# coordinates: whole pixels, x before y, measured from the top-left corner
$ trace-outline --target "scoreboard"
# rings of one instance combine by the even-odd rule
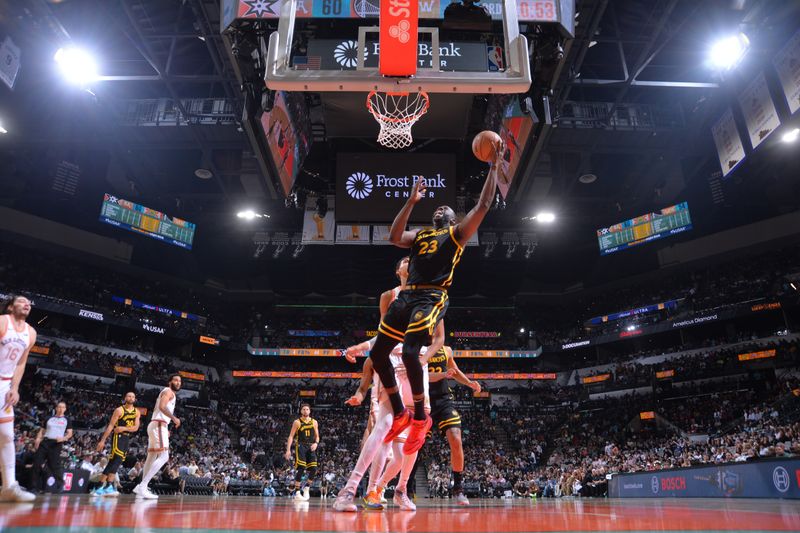
[[[196,226],[192,223],[175,217],[170,217],[160,212],[114,196],[106,193],[104,197],[99,221],[151,237],[186,249],[191,249]]]
[[[596,230],[601,255],[606,255],[624,249],[668,236],[673,235],[692,229],[692,223],[687,201],[663,209],[658,212],[646,214],[609,227]]]

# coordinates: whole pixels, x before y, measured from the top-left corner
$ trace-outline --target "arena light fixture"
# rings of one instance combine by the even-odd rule
[[[796,141],[800,136],[800,128],[795,128],[785,133],[782,137],[782,141],[785,143],[792,143]]]
[[[519,332],[522,334],[526,333],[524,332],[526,331],[524,327],[520,328]]]
[[[95,59],[87,50],[73,46],[63,48],[59,48],[54,57],[54,59],[62,75],[66,81],[72,84],[80,86],[84,86],[98,79],[97,66]]]
[[[2,122],[0,122],[0,134],[4,134],[8,133],[7,129],[3,126]]]
[[[746,35],[742,33],[725,37],[720,39],[713,44],[710,50],[709,58],[713,67],[722,70],[729,70],[737,65],[749,48],[750,42]]]
[[[266,218],[270,218],[269,214],[257,213],[251,209],[246,209],[248,210],[239,211],[236,216],[241,219],[250,221],[256,219]]]
[[[547,224],[555,221],[555,214],[551,212],[540,212],[535,215],[532,219],[538,222]]]

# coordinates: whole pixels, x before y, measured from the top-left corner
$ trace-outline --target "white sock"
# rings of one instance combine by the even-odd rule
[[[385,445],[379,448],[379,450],[372,462],[370,468],[370,472],[368,492],[376,490],[385,464],[389,451],[389,446]]]
[[[9,487],[16,483],[15,470],[15,450],[13,428],[13,421],[0,423],[0,470],[3,489]]]
[[[146,488],[152,479],[160,470],[168,460],[169,456],[169,451],[163,451],[158,453],[149,453],[145,463],[141,485]]]
[[[381,404],[376,418],[376,422],[372,432],[365,443],[360,453],[356,464],[344,489],[355,492],[358,486],[365,474],[367,469],[372,463],[380,448],[384,447],[388,450],[388,444],[384,444],[383,440],[391,428],[393,420],[393,415],[392,411]]]
[[[403,455],[403,461],[400,478],[397,487],[397,489],[403,492],[407,492],[407,484],[417,458],[418,452],[408,455]]]
[[[402,451],[403,446],[403,442],[394,441],[392,444],[394,457],[391,462],[386,467],[380,480],[379,485],[385,488],[388,484],[401,470],[405,456]]]

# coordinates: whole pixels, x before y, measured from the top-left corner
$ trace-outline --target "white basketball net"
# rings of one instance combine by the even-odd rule
[[[413,141],[411,130],[412,126],[427,112],[429,105],[429,98],[426,92],[410,93],[384,93],[373,91],[368,94],[367,103],[368,109],[380,126],[380,130],[377,141],[386,148],[398,149],[410,146]]]

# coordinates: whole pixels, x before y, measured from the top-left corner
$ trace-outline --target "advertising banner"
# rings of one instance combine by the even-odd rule
[[[337,220],[345,222],[362,222],[389,223],[403,206],[411,194],[412,188],[419,178],[425,178],[427,186],[426,195],[415,207],[410,218],[411,223],[430,224],[434,210],[441,205],[455,206],[456,190],[455,158],[453,154],[443,154],[343,153],[337,157],[336,190]]]
[[[315,39],[308,42],[307,56],[296,56],[293,60],[294,66],[299,69],[318,70],[356,70],[358,58],[357,40],[325,39]],[[485,43],[477,42],[458,42],[442,41],[439,45],[440,71],[464,71],[485,72],[489,70],[489,52]],[[417,45],[417,68],[432,68],[433,50],[430,42],[419,41]],[[365,68],[377,68],[380,48],[377,40],[367,40],[363,51]]]
[[[581,379],[581,383],[586,384],[591,384],[606,381],[610,379],[611,375],[606,373],[607,374],[602,374],[594,376],[582,377]]]
[[[800,459],[774,460],[739,463],[682,469],[666,470],[642,473],[613,475],[609,483],[609,498],[680,498],[693,497],[716,498],[765,498],[800,499]]]
[[[754,352],[738,354],[738,361],[746,361],[763,359],[776,357],[776,350],[771,348],[770,350],[766,350]]]
[[[132,375],[133,373],[133,369],[134,368],[117,365],[115,365],[114,368],[116,374],[125,375]]]
[[[184,378],[196,381],[205,381],[205,376],[204,374],[186,371],[178,371],[178,374],[183,378]]]

